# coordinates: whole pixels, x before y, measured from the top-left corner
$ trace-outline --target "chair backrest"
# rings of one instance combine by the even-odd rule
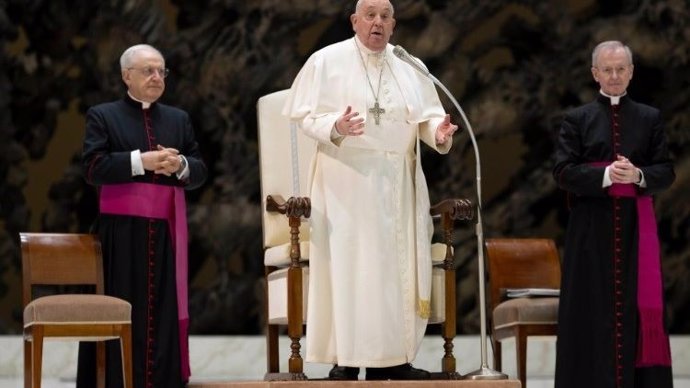
[[[266,196],[271,195],[282,195],[286,200],[292,196],[309,196],[308,181],[311,162],[316,149],[316,141],[306,136],[298,128],[295,132],[297,141],[294,145],[298,158],[299,193],[295,193],[293,187],[293,176],[294,172],[292,167],[293,147],[291,140],[290,119],[281,113],[290,89],[286,89],[263,96],[258,100],[257,104],[261,191],[262,199],[262,219],[264,247],[276,246],[290,241],[290,230],[284,216],[276,213],[272,214],[265,211],[266,205]],[[308,223],[304,222],[300,232],[300,238],[305,241],[309,239]]]
[[[100,242],[95,235],[87,234],[47,233],[20,233],[20,239],[22,255],[23,290],[23,306],[27,305],[33,298],[32,293],[33,286],[44,285],[86,285],[95,286],[96,293],[102,294],[104,290],[101,248]]]
[[[495,238],[486,240],[485,244],[488,262],[491,312],[505,297],[505,288],[547,288],[560,289],[561,274],[559,254],[554,241],[550,239],[524,238]]]

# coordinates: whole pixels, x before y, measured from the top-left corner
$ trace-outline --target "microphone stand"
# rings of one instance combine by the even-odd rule
[[[462,108],[449,90],[435,77],[429,72],[420,71],[420,64],[415,65],[402,58],[401,59],[409,64],[433,81],[446,94],[460,114],[470,136],[474,151],[476,163],[477,197],[477,215],[476,234],[478,246],[478,265],[480,316],[480,339],[481,363],[479,369],[462,376],[462,379],[475,380],[496,380],[509,379],[506,374],[496,371],[488,367],[487,358],[486,300],[485,289],[485,267],[483,245],[483,233],[481,213],[482,204],[481,199],[481,171],[479,151],[477,143],[471,126]],[[416,61],[413,57],[407,56],[412,61]]]

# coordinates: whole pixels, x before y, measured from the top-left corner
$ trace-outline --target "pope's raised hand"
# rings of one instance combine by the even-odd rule
[[[457,130],[458,126],[451,123],[449,114],[447,114],[442,122],[438,126],[436,132],[436,140],[437,144],[445,144],[453,135]]]
[[[345,111],[336,121],[335,126],[336,130],[340,135],[347,136],[358,136],[363,134],[364,123],[364,119],[359,117],[359,112],[354,112],[351,106],[348,105]]]

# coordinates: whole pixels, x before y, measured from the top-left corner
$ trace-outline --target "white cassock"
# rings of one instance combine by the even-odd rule
[[[367,367],[386,367],[410,362],[414,359],[427,325],[431,284],[430,246],[433,229],[430,216],[428,190],[418,156],[420,139],[441,153],[449,152],[451,141],[437,148],[434,131],[446,116],[433,83],[393,55],[390,44],[383,53],[373,53],[354,37],[319,50],[308,59],[293,83],[284,113],[299,124],[304,132],[319,142],[310,173],[311,202],[310,278],[307,315],[306,360],[310,362],[336,363],[342,366]],[[365,119],[364,135],[332,140],[331,135],[337,119],[349,105]],[[375,104],[375,95],[385,113],[381,114],[379,126],[370,110]]]

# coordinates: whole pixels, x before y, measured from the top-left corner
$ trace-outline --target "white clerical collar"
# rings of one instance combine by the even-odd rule
[[[355,35],[354,38],[356,42],[356,45],[362,54],[367,56],[370,55],[377,56],[379,57],[385,54],[386,49],[385,49],[379,52],[374,51],[366,47],[361,41],[358,37],[359,36]]]
[[[140,100],[136,98],[128,91],[127,94],[128,92],[129,97],[135,101],[140,102],[142,105],[142,109],[147,109],[150,107],[151,103]]]
[[[619,105],[620,103],[620,99],[627,94],[627,91],[625,91],[622,95],[616,96],[606,94],[603,90],[600,90],[600,94],[610,99],[611,105]]]

